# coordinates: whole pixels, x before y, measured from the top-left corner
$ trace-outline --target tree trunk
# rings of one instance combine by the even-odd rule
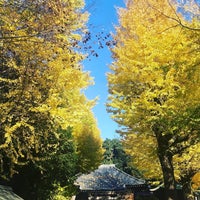
[[[165,194],[165,200],[178,200],[176,188],[175,178],[174,175],[174,171],[172,163],[172,157],[171,155],[163,154],[161,155],[159,155],[160,162],[162,167],[163,176],[164,180]]]
[[[182,189],[184,193],[184,200],[194,200],[194,197],[191,186],[192,178],[195,174],[195,171],[191,171],[193,170],[189,171],[188,171],[186,175],[181,177],[181,183],[183,187],[182,188]]]
[[[194,195],[192,195],[192,192],[191,187],[189,181],[187,184],[183,185],[183,189],[184,195],[185,200],[194,200]]]
[[[162,125],[158,124],[156,124],[153,126],[153,130],[155,134],[157,141],[158,155],[162,170],[164,182],[165,192],[165,200],[178,200],[176,188],[176,186],[174,174],[174,170],[172,160],[173,156],[169,148],[169,140],[171,139],[171,135],[169,134],[162,134]]]

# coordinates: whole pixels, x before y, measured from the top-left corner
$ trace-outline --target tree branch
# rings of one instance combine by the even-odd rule
[[[158,12],[162,15],[169,19],[173,20],[173,21],[177,22],[177,24],[186,29],[194,31],[200,31],[200,28],[189,27],[189,26],[183,24],[181,20],[177,14],[177,13],[169,1],[169,0],[168,1],[169,5],[175,14],[177,18],[169,16],[164,13],[154,6],[150,4],[149,5],[150,7]]]

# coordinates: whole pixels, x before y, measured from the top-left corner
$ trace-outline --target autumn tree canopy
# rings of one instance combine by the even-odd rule
[[[116,45],[112,50],[114,62],[110,66],[112,72],[108,74],[109,89],[108,106],[108,111],[112,113],[112,117],[122,128],[119,132],[121,133],[128,152],[132,155],[138,164],[147,175],[160,176],[158,172],[162,172],[166,191],[166,199],[176,199],[175,189],[175,176],[173,159],[174,155],[181,155],[189,147],[199,142],[200,92],[199,44],[198,18],[188,21],[186,16],[181,14],[181,6],[176,2],[165,0],[160,0],[156,1],[150,0],[133,0],[127,1],[126,8],[118,10],[120,25],[116,27],[116,33],[114,37]]]
[[[104,150],[103,151],[102,144],[103,142],[100,136],[100,131],[97,127],[97,122],[92,113],[88,110],[89,111],[85,110],[87,111],[82,113],[83,114],[81,118],[79,119],[79,123],[74,126],[73,130],[74,140],[76,144],[77,149],[78,161],[78,171],[84,173],[94,170],[99,166],[103,158],[103,154]]]
[[[0,167],[1,173],[6,177],[12,176],[15,172],[15,165],[25,165],[29,160],[36,161],[42,159],[56,153],[56,149],[59,144],[60,135],[58,130],[62,129],[65,130],[70,126],[73,130],[77,126],[82,123],[81,119],[84,115],[89,113],[93,117],[91,109],[94,104],[92,101],[88,101],[83,92],[86,87],[92,83],[92,81],[88,73],[82,70],[81,62],[84,57],[77,49],[78,44],[85,32],[86,28],[85,24],[89,15],[83,12],[84,1],[80,0],[47,0],[21,0],[13,1],[1,0],[0,5],[0,110]],[[101,145],[99,133],[94,136],[99,142],[99,148]],[[94,127],[97,125],[92,122]]]

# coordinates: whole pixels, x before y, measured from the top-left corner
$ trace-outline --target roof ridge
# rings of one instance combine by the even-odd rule
[[[135,180],[140,181],[146,183],[146,181],[142,179],[140,179],[129,174],[120,169],[115,166],[114,167],[114,168],[125,175],[131,177],[129,178],[137,179]]]

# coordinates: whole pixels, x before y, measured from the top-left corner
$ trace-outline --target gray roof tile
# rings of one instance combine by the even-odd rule
[[[0,200],[24,200],[21,198],[13,192],[11,187],[0,185]]]
[[[122,171],[115,167],[115,165],[101,165],[98,169],[93,172],[89,174],[84,174],[78,177],[75,183],[76,185],[80,186],[81,191],[82,190],[121,190],[125,188],[127,186],[135,186],[144,185],[145,181],[141,179],[136,178]]]

